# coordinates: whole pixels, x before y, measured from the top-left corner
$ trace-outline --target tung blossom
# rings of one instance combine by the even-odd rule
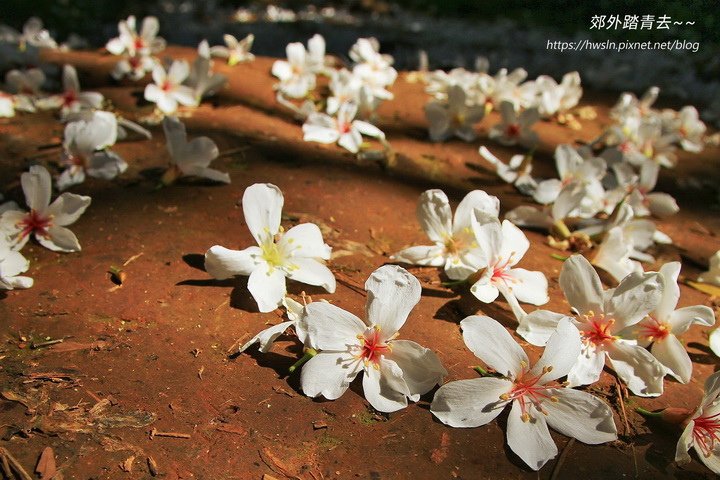
[[[154,83],[147,85],[144,92],[145,99],[156,104],[160,111],[167,115],[173,114],[178,108],[178,103],[190,107],[197,106],[198,100],[193,89],[182,84],[188,76],[190,72],[189,66],[187,62],[183,60],[179,60],[172,63],[168,71],[160,64],[154,66],[152,73]]]
[[[106,45],[106,49],[113,55],[121,55],[127,52],[131,57],[140,56],[147,56],[162,51],[165,47],[166,43],[164,39],[157,36],[159,29],[159,23],[157,18],[152,16],[144,17],[139,35],[136,28],[136,17],[131,15],[125,20],[121,20],[118,24],[119,36],[110,40]]]
[[[368,136],[384,140],[385,136],[383,132],[375,126],[368,122],[354,119],[358,109],[355,103],[347,103],[339,107],[337,118],[318,112],[310,113],[302,127],[304,140],[328,144],[336,143],[352,153],[358,153],[362,144],[362,135]]]
[[[20,275],[28,270],[29,266],[29,261],[20,253],[12,249],[10,241],[3,232],[0,232],[0,289],[10,290],[30,288],[33,284],[33,278]]]
[[[210,48],[210,54],[217,57],[226,58],[228,66],[234,66],[242,62],[252,61],[255,57],[250,51],[251,48],[254,41],[254,35],[250,34],[238,42],[237,38],[230,34],[226,34],[222,36],[226,46],[214,46]]]
[[[487,377],[450,382],[442,386],[436,393],[430,411],[442,422],[453,427],[467,428],[485,425],[493,420],[511,403],[511,409],[507,422],[507,441],[509,448],[534,470],[538,470],[557,454],[558,450],[548,431],[548,427],[588,444],[598,444],[616,440],[617,432],[610,407],[589,393],[564,387],[558,380],[568,374],[581,350],[579,331],[569,320],[562,320],[548,341],[543,355],[534,366],[530,366],[528,357],[503,326],[489,317],[471,316],[461,322],[465,344],[475,355],[498,373],[501,377]]]
[[[510,102],[504,100],[500,105],[500,112],[502,116],[501,123],[492,127],[489,133],[489,137],[506,146],[520,145],[530,149],[538,143],[538,135],[530,129],[539,119],[539,111],[535,108],[531,108],[524,110],[518,115],[514,105]]]
[[[99,109],[102,105],[104,99],[103,95],[97,92],[82,92],[75,67],[71,65],[64,65],[62,77],[63,93],[59,95],[54,95],[40,101],[36,102],[39,107],[50,108],[61,108],[61,118],[66,118],[69,114],[78,112],[83,109]]]
[[[497,217],[499,213],[499,199],[480,190],[475,190],[467,194],[459,204],[453,217],[448,198],[443,191],[434,189],[426,191],[421,195],[416,212],[421,227],[434,244],[430,246],[415,246],[407,248],[391,256],[391,260],[416,265],[443,267],[446,274],[451,280],[464,280],[475,273],[483,262],[483,254],[472,230],[472,217],[475,210],[482,211],[491,216]]]
[[[214,141],[208,137],[198,137],[188,142],[185,125],[177,117],[166,116],[163,120],[163,129],[165,134],[167,147],[171,158],[171,166],[162,177],[162,181],[166,185],[173,182],[176,178],[187,176],[195,176],[223,183],[230,183],[230,175],[208,167],[210,163],[219,156],[218,148]]]
[[[676,450],[675,461],[680,464],[690,463],[691,458],[688,452],[690,448],[694,448],[700,459],[706,466],[716,474],[720,475],[720,371],[709,376],[705,383],[705,393],[701,402],[687,424],[677,444]]]
[[[301,382],[303,392],[310,397],[322,396],[331,400],[339,398],[358,374],[363,371],[363,389],[365,397],[375,409],[384,412],[393,412],[406,407],[408,399],[414,402],[440,382],[447,373],[434,352],[412,341],[397,339],[399,329],[404,325],[410,312],[420,299],[421,289],[419,281],[403,268],[392,265],[385,265],[374,272],[366,282],[367,297],[366,316],[364,321],[352,314],[329,303],[315,302],[308,304],[303,315],[309,340],[319,352],[302,367]]]
[[[321,286],[330,293],[335,292],[336,282],[332,273],[322,261],[330,259],[331,248],[323,242],[322,235],[318,226],[310,223],[300,224],[283,233],[280,225],[282,208],[284,201],[282,193],[277,186],[270,184],[254,184],[245,190],[242,201],[243,209],[246,223],[257,244],[240,251],[228,249],[218,245],[212,247],[205,253],[205,270],[215,278],[221,280],[238,275],[249,276],[248,289],[256,301],[261,312],[269,312],[281,305],[286,292],[286,278],[311,285]]]
[[[447,97],[447,103],[442,103],[438,101],[432,101],[425,105],[425,113],[429,123],[429,131],[430,139],[435,142],[445,141],[452,136],[456,136],[461,139],[468,142],[473,141],[477,135],[474,129],[474,125],[484,118],[485,110],[484,105],[467,105],[467,94],[463,87],[458,85],[449,86]]]
[[[81,250],[77,237],[65,227],[75,222],[82,214],[90,204],[92,198],[70,193],[63,193],[54,202],[50,203],[52,188],[52,181],[49,172],[43,166],[32,166],[29,171],[21,174],[21,183],[25,198],[30,211],[9,210],[4,212],[0,218],[0,229],[8,233],[14,250],[20,250],[28,240],[31,234],[42,245],[50,250],[62,252],[75,252]]]
[[[720,250],[710,257],[709,262],[709,267],[708,271],[704,272],[698,276],[698,281],[715,285],[720,287]]]
[[[664,283],[664,278],[656,273],[643,273],[635,272],[627,276],[616,288],[603,291],[600,279],[593,267],[582,255],[574,255],[565,261],[559,279],[560,286],[575,315],[574,323],[580,331],[582,339],[582,350],[568,376],[570,386],[589,385],[599,380],[607,357],[616,373],[634,394],[641,396],[657,396],[663,392],[663,380],[666,370],[647,350],[634,342],[621,338],[621,333],[639,323],[649,313],[656,309],[662,298]],[[544,345],[559,322],[567,316],[545,310],[536,310],[521,320],[517,333],[534,345]]]
[[[698,305],[676,309],[680,296],[680,291],[677,281],[681,266],[680,262],[671,262],[663,265],[658,272],[664,279],[664,288],[660,302],[655,309],[626,333],[629,338],[635,338],[641,346],[650,347],[650,351],[657,360],[665,366],[670,374],[682,383],[689,383],[692,372],[692,362],[683,345],[677,337],[687,331],[692,324],[696,324],[706,327],[712,327],[715,322],[715,316],[712,309],[703,305]]]
[[[272,67],[272,74],[281,80],[277,87],[281,93],[291,98],[302,98],[311,90],[315,88],[316,80],[316,74],[324,69],[325,42],[322,36],[316,35],[309,40],[307,51],[301,42],[289,43],[286,48],[287,60],[276,60]]]

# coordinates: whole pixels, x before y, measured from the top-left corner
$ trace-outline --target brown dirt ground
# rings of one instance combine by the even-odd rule
[[[153,128],[153,140],[123,142],[115,148],[130,164],[129,170],[115,183],[91,179],[72,191],[93,196],[93,204],[72,228],[82,242],[82,253],[60,255],[31,243],[22,252],[30,259],[34,288],[4,293],[0,302],[0,382],[5,400],[0,399],[0,446],[5,447],[30,471],[45,447],[52,447],[64,479],[149,479],[148,456],[156,461],[158,474],[166,479],[305,478],[709,478],[712,474],[697,461],[679,468],[672,461],[679,431],[647,420],[635,413],[633,408],[694,407],[701,398],[703,381],[720,363],[707,347],[707,331],[693,327],[684,338],[696,368],[689,386],[666,380],[666,394],[656,399],[621,397],[613,375],[606,370],[600,383],[588,389],[612,404],[621,438],[613,444],[590,447],[553,433],[562,455],[535,474],[510,452],[504,441],[504,418],[478,429],[452,429],[435,420],[428,410],[432,392],[400,412],[382,416],[370,410],[357,381],[343,397],[333,402],[303,397],[297,376],[286,373],[301,351],[293,335],[282,336],[269,354],[232,355],[238,345],[269,324],[279,323],[281,312],[258,314],[243,280],[214,281],[202,270],[202,254],[214,243],[240,249],[253,243],[238,203],[244,189],[255,182],[275,182],[285,194],[284,227],[309,220],[320,224],[338,256],[329,263],[340,281],[335,295],[292,283],[289,291],[296,296],[303,290],[353,312],[362,312],[366,297],[356,288],[395,251],[425,241],[414,215],[418,195],[426,188],[446,188],[455,204],[469,188],[482,188],[500,197],[504,212],[526,200],[492,174],[467,164],[484,165],[476,150],[480,142],[433,144],[425,141],[422,86],[401,79],[394,89],[398,99],[382,107],[381,122],[397,154],[396,162],[384,165],[360,164],[336,147],[302,143],[300,126],[276,106],[270,93],[269,58],[232,69],[232,85],[213,103],[205,103],[188,121],[190,137],[208,133],[226,154],[213,165],[231,173],[233,184],[224,186],[188,181],[155,191],[158,170],[168,163],[161,128]],[[401,334],[435,350],[450,373],[446,380],[474,377],[471,367],[478,362],[462,343],[458,322],[467,315],[482,312],[513,328],[512,316],[504,302],[486,306],[474,300],[467,290],[445,289],[435,268],[409,268],[423,283],[423,296]],[[720,224],[710,191],[683,191],[674,180],[684,175],[718,179],[717,148],[696,156],[684,155],[677,170],[662,172],[659,189],[677,196],[681,214],[659,223],[678,245],[657,251],[658,263],[684,258],[682,275],[694,279],[709,254],[719,249]],[[10,197],[22,201],[18,174],[31,162],[55,160],[57,151],[36,148],[59,140],[63,129],[51,113],[39,113],[0,123],[0,176]],[[76,63],[85,74],[84,85],[98,86],[129,119],[148,114],[152,107],[140,102],[142,87],[107,82],[108,56],[84,54],[48,54],[48,61]],[[587,94],[584,103],[596,106],[601,116],[579,133],[548,122],[539,127],[543,145],[538,154],[538,171],[552,174],[551,153],[557,143],[592,138],[604,125],[610,97]],[[550,310],[569,310],[556,282],[561,266],[542,234],[527,231],[532,247],[520,266],[545,271],[550,283]],[[708,296],[683,285],[680,306],[712,303]],[[116,289],[107,272],[129,260],[124,285]],[[188,434],[189,438],[150,437],[151,429]],[[34,350],[30,344],[60,337],[64,343]],[[503,159],[512,151],[488,144]],[[170,49],[172,55],[189,55],[188,50]],[[485,130],[496,120],[492,117],[478,127]],[[535,356],[541,350],[525,345]]]

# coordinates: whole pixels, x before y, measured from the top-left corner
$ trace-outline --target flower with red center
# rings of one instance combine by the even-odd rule
[[[45,109],[60,108],[61,118],[65,119],[71,114],[86,110],[99,109],[102,105],[104,99],[103,95],[97,92],[85,92],[81,91],[76,69],[71,65],[64,65],[62,75],[63,93],[51,96],[41,99],[37,102],[38,107]]]
[[[658,274],[663,277],[665,286],[659,303],[655,309],[627,332],[621,332],[624,336],[637,340],[638,344],[644,347],[648,347],[653,356],[667,368],[668,373],[682,383],[687,383],[692,375],[692,362],[683,344],[677,337],[686,332],[693,323],[706,327],[712,327],[715,322],[715,313],[710,307],[701,305],[691,306],[676,309],[680,296],[680,291],[677,281],[681,266],[680,262],[668,262],[661,267]]]
[[[677,444],[676,450],[675,461],[680,464],[688,463],[692,460],[688,453],[690,446],[694,448],[700,460],[711,470],[720,475],[720,372],[716,372],[707,378],[705,385],[705,393],[699,406],[687,424]]]
[[[132,57],[137,56],[145,56],[157,53],[165,48],[165,40],[157,36],[159,29],[159,23],[156,17],[150,16],[144,18],[142,24],[140,33],[137,32],[135,16],[130,16],[125,20],[121,20],[118,24],[119,36],[110,40],[106,45],[106,49],[113,55],[119,55],[126,53]]]
[[[477,244],[480,246],[486,268],[480,270],[470,292],[484,303],[492,303],[501,292],[512,308],[518,322],[524,317],[525,313],[517,302],[521,301],[535,305],[541,305],[549,301],[547,280],[543,273],[514,267],[523,257],[529,248],[529,242],[521,230],[506,219],[501,224],[497,218],[476,211],[472,219],[472,226]]]
[[[427,246],[411,246],[391,256],[393,261],[417,265],[444,267],[444,271],[450,280],[462,281],[467,279],[481,268],[485,268],[486,262],[472,231],[471,219],[476,209],[494,217],[499,215],[499,200],[481,190],[470,191],[462,200],[453,215],[449,199],[443,191],[435,189],[425,191],[421,196],[416,211],[418,219],[423,230],[434,244]]]
[[[489,137],[504,145],[510,146],[519,144],[527,148],[532,148],[538,143],[538,135],[530,128],[539,120],[540,116],[537,108],[524,109],[519,115],[515,106],[511,101],[501,101],[500,108],[502,119],[500,123],[492,127],[489,133]]]
[[[324,113],[314,112],[310,113],[302,127],[304,140],[328,144],[335,143],[353,153],[359,153],[363,140],[362,135],[373,137],[383,141],[385,137],[383,132],[373,125],[367,122],[355,119],[358,109],[357,104],[350,102],[342,105],[338,108],[336,119]]]
[[[190,107],[197,107],[198,101],[192,88],[182,84],[188,76],[190,72],[188,63],[183,60],[176,60],[171,65],[168,71],[160,64],[155,65],[152,71],[153,83],[147,85],[144,92],[144,96],[146,100],[156,103],[159,110],[166,115],[173,114],[178,108],[178,104]]]
[[[403,268],[387,264],[375,271],[366,282],[367,298],[367,321],[362,320],[350,313],[326,302],[314,302],[307,305],[300,321],[310,344],[320,351],[302,367],[301,382],[303,392],[310,397],[323,396],[328,399],[335,399],[341,396],[359,373],[363,371],[363,389],[366,399],[375,409],[385,412],[397,411],[407,406],[408,400],[417,401],[420,396],[439,384],[447,373],[433,352],[411,341],[397,339],[397,333],[420,298],[421,287],[419,281]]]
[[[31,166],[30,171],[21,174],[21,183],[30,212],[15,210],[5,211],[0,218],[0,230],[8,233],[13,249],[20,250],[28,240],[31,235],[42,245],[54,251],[67,252],[74,252],[80,250],[79,242],[73,233],[65,227],[75,222],[89,205],[91,201],[90,197],[67,193],[61,194],[54,202],[50,203],[52,188],[52,180],[48,170],[41,166]]]
[[[463,86],[455,84],[448,87],[447,96],[447,101],[443,102],[438,100],[432,101],[425,105],[425,114],[429,124],[429,134],[431,141],[437,142],[444,141],[454,136],[468,142],[472,141],[478,136],[473,126],[481,121],[486,113],[483,105],[468,105],[468,94]]]
[[[574,255],[565,261],[559,279],[559,284],[576,317],[572,320],[582,335],[582,350],[568,374],[569,386],[589,385],[599,380],[607,356],[613,369],[634,394],[642,396],[657,396],[663,392],[663,380],[666,370],[646,349],[629,341],[628,332],[660,304],[665,281],[659,273],[631,273],[614,289],[604,292],[598,275],[590,262],[581,255]],[[534,345],[545,345],[558,322],[568,318],[564,315],[545,310],[535,310],[522,320],[517,333]]]
[[[581,350],[580,334],[570,319],[561,320],[548,341],[543,355],[533,367],[529,367],[528,357],[503,326],[489,317],[471,316],[461,322],[465,344],[482,361],[498,373],[480,378],[450,382],[442,386],[436,393],[430,410],[440,421],[453,427],[475,427],[487,424],[498,416],[508,404],[513,403],[507,422],[507,445],[530,467],[537,470],[557,454],[557,449],[548,431],[548,426],[588,444],[597,444],[615,440],[617,436],[612,411],[605,403],[588,393],[567,388],[557,381],[569,372]]]

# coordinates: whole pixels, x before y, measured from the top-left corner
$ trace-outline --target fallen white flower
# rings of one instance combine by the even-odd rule
[[[177,117],[165,116],[163,120],[163,129],[165,134],[167,147],[170,154],[170,167],[162,177],[162,181],[166,185],[171,183],[180,177],[189,176],[194,176],[224,183],[231,183],[229,174],[208,168],[211,162],[218,157],[219,153],[218,147],[213,140],[205,136],[195,138],[188,142],[185,125]]]

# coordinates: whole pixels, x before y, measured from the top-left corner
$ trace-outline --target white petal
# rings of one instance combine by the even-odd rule
[[[698,324],[705,327],[709,327],[715,325],[715,318],[714,311],[709,307],[702,305],[695,305],[697,306],[684,307],[674,311],[669,317],[668,322],[672,328],[672,332],[676,335],[681,335],[687,331],[691,324]]]
[[[279,307],[286,293],[286,287],[285,274],[281,269],[271,267],[267,265],[260,265],[251,272],[248,282],[248,289],[257,303],[260,312],[269,312]]]
[[[580,334],[577,328],[569,317],[565,317],[558,322],[556,331],[549,338],[542,356],[534,366],[532,370],[533,375],[542,375],[542,382],[545,383],[552,381],[567,375],[577,361],[578,357],[581,353],[581,343]],[[543,368],[549,367],[553,368],[546,373],[542,374]]]
[[[205,254],[205,271],[214,278],[220,280],[226,279],[238,275],[249,276],[259,265],[257,258],[261,257],[262,253],[260,248],[255,245],[240,251],[228,249],[219,245],[215,245],[208,250]]]
[[[26,172],[21,175],[21,183],[27,204],[30,209],[44,213],[50,202],[52,186],[51,176],[45,167],[37,165],[30,167],[29,172]]]
[[[285,251],[292,251],[292,255],[298,257],[305,257],[329,260],[331,255],[331,249],[328,245],[324,243],[320,229],[316,224],[306,223],[293,227],[284,234],[279,242],[279,247]]]
[[[471,286],[471,293],[477,298],[481,301],[485,303],[491,303],[495,301],[499,295],[499,291],[497,287],[489,282],[489,276],[485,276],[485,278],[482,278],[477,282]]]
[[[174,96],[163,93],[156,99],[157,107],[166,115],[175,113],[177,111],[178,105],[177,101]]]
[[[435,242],[444,243],[452,234],[452,213],[447,196],[442,190],[435,189],[425,191],[421,196],[417,207],[416,214],[422,228],[431,240]]]
[[[652,214],[653,215],[659,218],[665,218],[675,214],[680,210],[675,199],[667,193],[662,193],[654,192],[647,195],[647,200],[649,203],[649,209]]]
[[[81,250],[81,247],[77,238],[70,230],[61,226],[52,225],[47,231],[47,236],[37,235],[36,233],[35,237],[40,244],[51,250],[61,252],[76,252]]]
[[[320,286],[330,293],[334,293],[336,286],[336,281],[332,272],[322,262],[312,258],[295,257],[289,260],[290,266],[287,275],[290,279],[309,285]]]
[[[371,367],[365,369],[363,380],[363,390],[365,397],[374,409],[383,412],[392,412],[397,411],[407,406],[407,397],[409,393],[400,368],[395,362],[383,358],[379,363],[378,368]]]
[[[693,366],[690,358],[683,345],[674,334],[670,334],[665,338],[654,342],[651,348],[651,353],[660,363],[668,369],[669,373],[681,383],[688,383],[691,377]]]
[[[613,419],[613,412],[607,404],[589,393],[568,388],[549,389],[549,394],[557,398],[558,402],[543,402],[543,406],[548,412],[546,419],[549,426],[564,435],[575,438],[584,443],[593,445],[617,440],[617,429]]]
[[[361,134],[375,138],[384,138],[385,134],[376,126],[364,121],[358,120],[352,121],[352,127],[361,133]]]
[[[281,60],[277,60],[273,63],[272,70],[272,74],[281,80],[285,80],[293,76],[293,70],[291,65],[287,61]]]
[[[701,461],[706,466],[713,472],[718,475],[720,475],[720,449],[716,445],[711,455],[706,457],[696,443],[694,446],[697,454]]]
[[[680,262],[669,262],[662,265],[658,273],[664,278],[664,287],[660,302],[654,312],[657,319],[667,321],[676,307],[680,297],[680,290],[677,281],[680,272],[681,266]]]
[[[502,411],[509,401],[499,399],[501,395],[508,393],[512,389],[513,383],[504,379],[489,377],[480,378],[450,382],[444,385],[436,392],[430,408],[431,412],[442,422],[453,427],[470,428],[484,425],[495,419]]]
[[[480,190],[473,190],[466,195],[460,203],[457,208],[453,219],[452,230],[454,234],[458,234],[472,227],[472,218],[476,210],[491,216],[497,217],[499,214],[500,203],[497,197],[489,195],[484,191]]]
[[[358,335],[363,333],[367,327],[361,320],[354,315],[334,305],[324,302],[312,302],[306,306],[303,316],[308,330],[308,336],[315,347],[321,350],[346,351],[349,345],[359,344]]]
[[[108,180],[112,179],[116,177],[127,169],[128,165],[120,156],[113,152],[108,150],[108,151],[97,152],[89,159],[89,163],[87,169],[87,174],[92,177]]]
[[[505,214],[505,218],[514,224],[522,227],[537,228],[548,230],[552,227],[553,222],[553,218],[548,214],[546,210],[541,210],[532,206],[521,205],[510,211]]]
[[[688,452],[689,448],[694,445],[693,436],[694,421],[690,421],[688,425],[684,429],[678,441],[676,448],[675,461],[679,464],[686,464],[691,462],[692,460]],[[698,453],[702,456],[701,452]]]
[[[533,195],[533,199],[540,204],[545,205],[555,202],[562,188],[562,182],[558,179],[549,179],[538,183],[537,188]]]
[[[570,387],[593,384],[598,381],[605,364],[605,351],[598,349],[593,348],[595,347],[585,345],[575,364],[569,373],[567,378]]]
[[[641,396],[657,396],[663,393],[663,378],[665,374],[665,369],[645,348],[635,345],[626,344],[620,341],[616,341],[606,347],[607,354],[613,369],[628,387],[633,394]]]
[[[401,368],[402,372],[403,378],[411,395],[421,395],[426,393],[431,390],[434,386],[440,384],[447,373],[436,354],[431,350],[409,340],[396,340],[392,342],[392,352],[386,357],[393,361]]]
[[[599,312],[603,311],[603,292],[601,283],[598,275],[590,263],[581,255],[574,255],[565,261],[559,279],[559,283],[570,305],[577,310],[580,314],[584,314],[590,311]]]
[[[259,343],[259,351],[262,353],[267,353],[275,340],[286,331],[289,327],[295,323],[294,321],[286,321],[263,330],[256,335],[239,349],[239,353],[243,352],[255,343]]]
[[[558,453],[557,448],[549,433],[544,415],[535,411],[530,420],[526,422],[521,419],[522,412],[518,401],[514,401],[507,422],[507,439],[509,448],[524,461],[532,470],[539,470],[549,460],[555,457]]]
[[[522,319],[516,331],[523,338],[530,343],[537,346],[545,346],[551,335],[556,331],[559,321],[564,318],[571,318],[564,315],[546,310],[535,310]]]
[[[322,396],[330,400],[338,399],[348,388],[350,384],[360,370],[363,363],[346,352],[321,352],[309,360],[303,367],[301,371],[301,386],[305,395],[312,397]]]
[[[352,129],[348,132],[340,135],[338,141],[338,145],[343,148],[344,148],[352,153],[357,153],[360,149],[362,142],[362,137],[357,130]]]
[[[197,167],[191,167],[184,170],[183,174],[187,176],[193,176],[210,180],[216,182],[225,183],[227,184],[231,183],[231,179],[228,173],[213,169],[209,168]]]
[[[183,60],[175,60],[171,65],[168,71],[167,77],[168,81],[174,85],[179,85],[186,79],[189,74],[190,69],[187,61]]]
[[[720,329],[715,329],[710,333],[709,338],[709,346],[710,348],[716,356],[720,357]]]
[[[508,275],[518,282],[507,281],[507,283],[512,293],[516,296],[519,301],[536,305],[543,305],[549,301],[548,292],[548,284],[547,279],[543,273],[538,271],[530,271],[520,268],[507,270]]]
[[[65,226],[73,224],[85,211],[91,202],[91,197],[68,193],[62,193],[47,209],[47,213],[53,216],[53,223],[60,226]]]
[[[636,273],[629,274],[612,293],[611,297],[606,301],[604,309],[605,314],[615,319],[617,331],[637,323],[650,312],[654,310],[659,303],[662,295],[664,281],[662,277],[656,273]]]
[[[373,272],[366,282],[364,287],[367,291],[366,317],[370,323],[381,327],[381,335],[384,340],[392,337],[404,324],[410,312],[419,301],[421,294],[421,286],[418,280],[406,270],[396,265],[385,265]]]
[[[165,96],[164,92],[161,89],[158,85],[154,84],[147,84],[144,91],[144,96],[145,100],[154,103],[158,103],[159,99]]]
[[[511,378],[515,377],[529,361],[527,355],[502,325],[492,318],[484,316],[470,316],[460,322],[463,333],[463,338],[466,345],[479,359],[502,375]]]
[[[284,198],[282,193],[278,187],[270,183],[262,184],[258,183],[251,186],[246,189],[243,196],[242,202],[245,220],[251,233],[259,245],[263,244],[266,241],[271,241],[272,238],[279,230],[281,218],[281,213],[284,202]]]
[[[403,250],[391,256],[390,259],[396,262],[401,262],[416,265],[440,267],[445,264],[444,248],[439,246],[414,246]]]
[[[516,226],[506,219],[502,223],[502,247],[499,253],[500,256],[505,259],[512,259],[509,264],[511,266],[517,264],[527,251],[530,245],[528,240],[524,233]]]
[[[333,144],[337,142],[340,137],[340,135],[336,128],[329,128],[315,124],[305,123],[302,128],[303,132],[303,141],[311,141],[326,144]]]

